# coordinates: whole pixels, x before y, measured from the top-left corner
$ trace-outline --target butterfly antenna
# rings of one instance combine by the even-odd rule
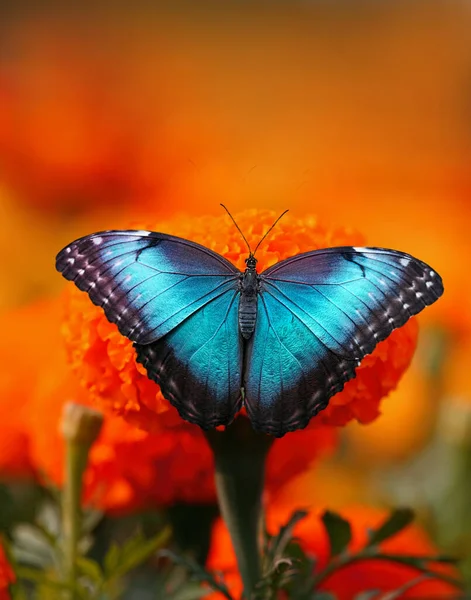
[[[258,243],[255,249],[253,254],[255,255],[256,252],[258,248],[263,241],[268,235],[275,226],[280,220],[289,210],[290,209],[287,209],[280,215],[268,230],[261,239]]]
[[[253,256],[250,246],[248,242],[240,228],[231,214],[225,205],[221,203],[220,205],[223,207],[229,216],[240,233],[246,244],[248,248],[249,252],[250,255]]]

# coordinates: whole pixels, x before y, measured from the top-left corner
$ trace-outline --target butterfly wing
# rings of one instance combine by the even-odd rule
[[[300,254],[274,265],[260,275],[261,285],[255,334],[247,353],[244,382],[247,410],[255,428],[277,436],[306,426],[310,419],[327,405],[330,398],[344,387],[345,382],[354,377],[356,368],[364,356],[369,353],[396,328],[402,326],[410,317],[435,301],[444,292],[440,276],[426,264],[404,253],[378,248],[340,247]]]
[[[178,410],[181,417],[206,429],[230,423],[242,406],[241,391],[242,342],[238,329],[238,291],[231,290],[211,301],[158,341],[145,345],[135,344],[137,359],[146,368],[148,376],[159,384],[163,394]]]
[[[200,245],[184,239],[150,231],[117,230],[102,232],[83,237],[63,249],[56,257],[56,267],[66,279],[73,281],[78,288],[87,292],[93,303],[103,308],[109,321],[116,324],[121,333],[136,343],[147,344],[157,340],[182,322],[190,315],[227,291],[236,289],[240,272],[225,258]]]
[[[56,266],[66,279],[72,280],[81,290],[86,291],[94,304],[102,307],[109,321],[117,325],[120,332],[135,343],[138,359],[146,367],[149,377],[161,385],[162,392],[178,409],[182,417],[203,427],[212,427],[230,422],[240,407],[242,350],[237,325],[238,284],[240,273],[228,260],[204,247],[184,239],[154,232],[153,231],[106,231],[81,238],[63,249],[57,256]]]

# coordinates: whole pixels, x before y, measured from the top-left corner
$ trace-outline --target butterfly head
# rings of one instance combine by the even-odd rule
[[[257,262],[258,262],[254,255],[251,253],[248,258],[245,259],[245,262],[248,269],[255,269],[256,267]]]

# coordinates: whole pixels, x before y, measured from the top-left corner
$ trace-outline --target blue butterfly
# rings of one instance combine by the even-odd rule
[[[177,408],[181,417],[206,429],[230,423],[244,404],[254,429],[279,437],[304,427],[354,375],[360,361],[394,330],[441,296],[444,288],[440,276],[425,263],[405,253],[381,248],[337,247],[303,253],[284,260],[257,274],[255,252],[250,250],[243,273],[222,256],[199,244],[175,236],[149,231],[109,230],[82,237],[63,249],[57,256],[56,268],[80,289],[87,292],[92,302],[103,308],[108,321],[116,324],[120,332],[134,342],[138,361],[146,368],[148,376],[160,385],[163,395]]]

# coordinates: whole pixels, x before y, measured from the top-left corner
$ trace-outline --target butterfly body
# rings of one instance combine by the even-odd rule
[[[308,252],[290,257],[257,274],[255,257],[250,253],[243,273],[224,257],[189,240],[151,231],[116,230],[97,233],[76,240],[58,254],[55,265],[65,278],[75,282],[134,345],[138,361],[146,368],[148,377],[158,383],[164,396],[175,406],[183,418],[206,429],[229,423],[244,405],[255,429],[277,436],[304,427],[354,375],[360,361],[395,329],[436,300],[444,292],[440,276],[425,263],[405,253],[381,248],[338,247]]]
[[[246,269],[240,280],[239,319],[239,326],[242,337],[246,340],[250,339],[255,329],[257,313],[257,304],[259,288],[259,277],[256,271],[256,265],[257,261],[253,256],[249,256],[246,260]]]

